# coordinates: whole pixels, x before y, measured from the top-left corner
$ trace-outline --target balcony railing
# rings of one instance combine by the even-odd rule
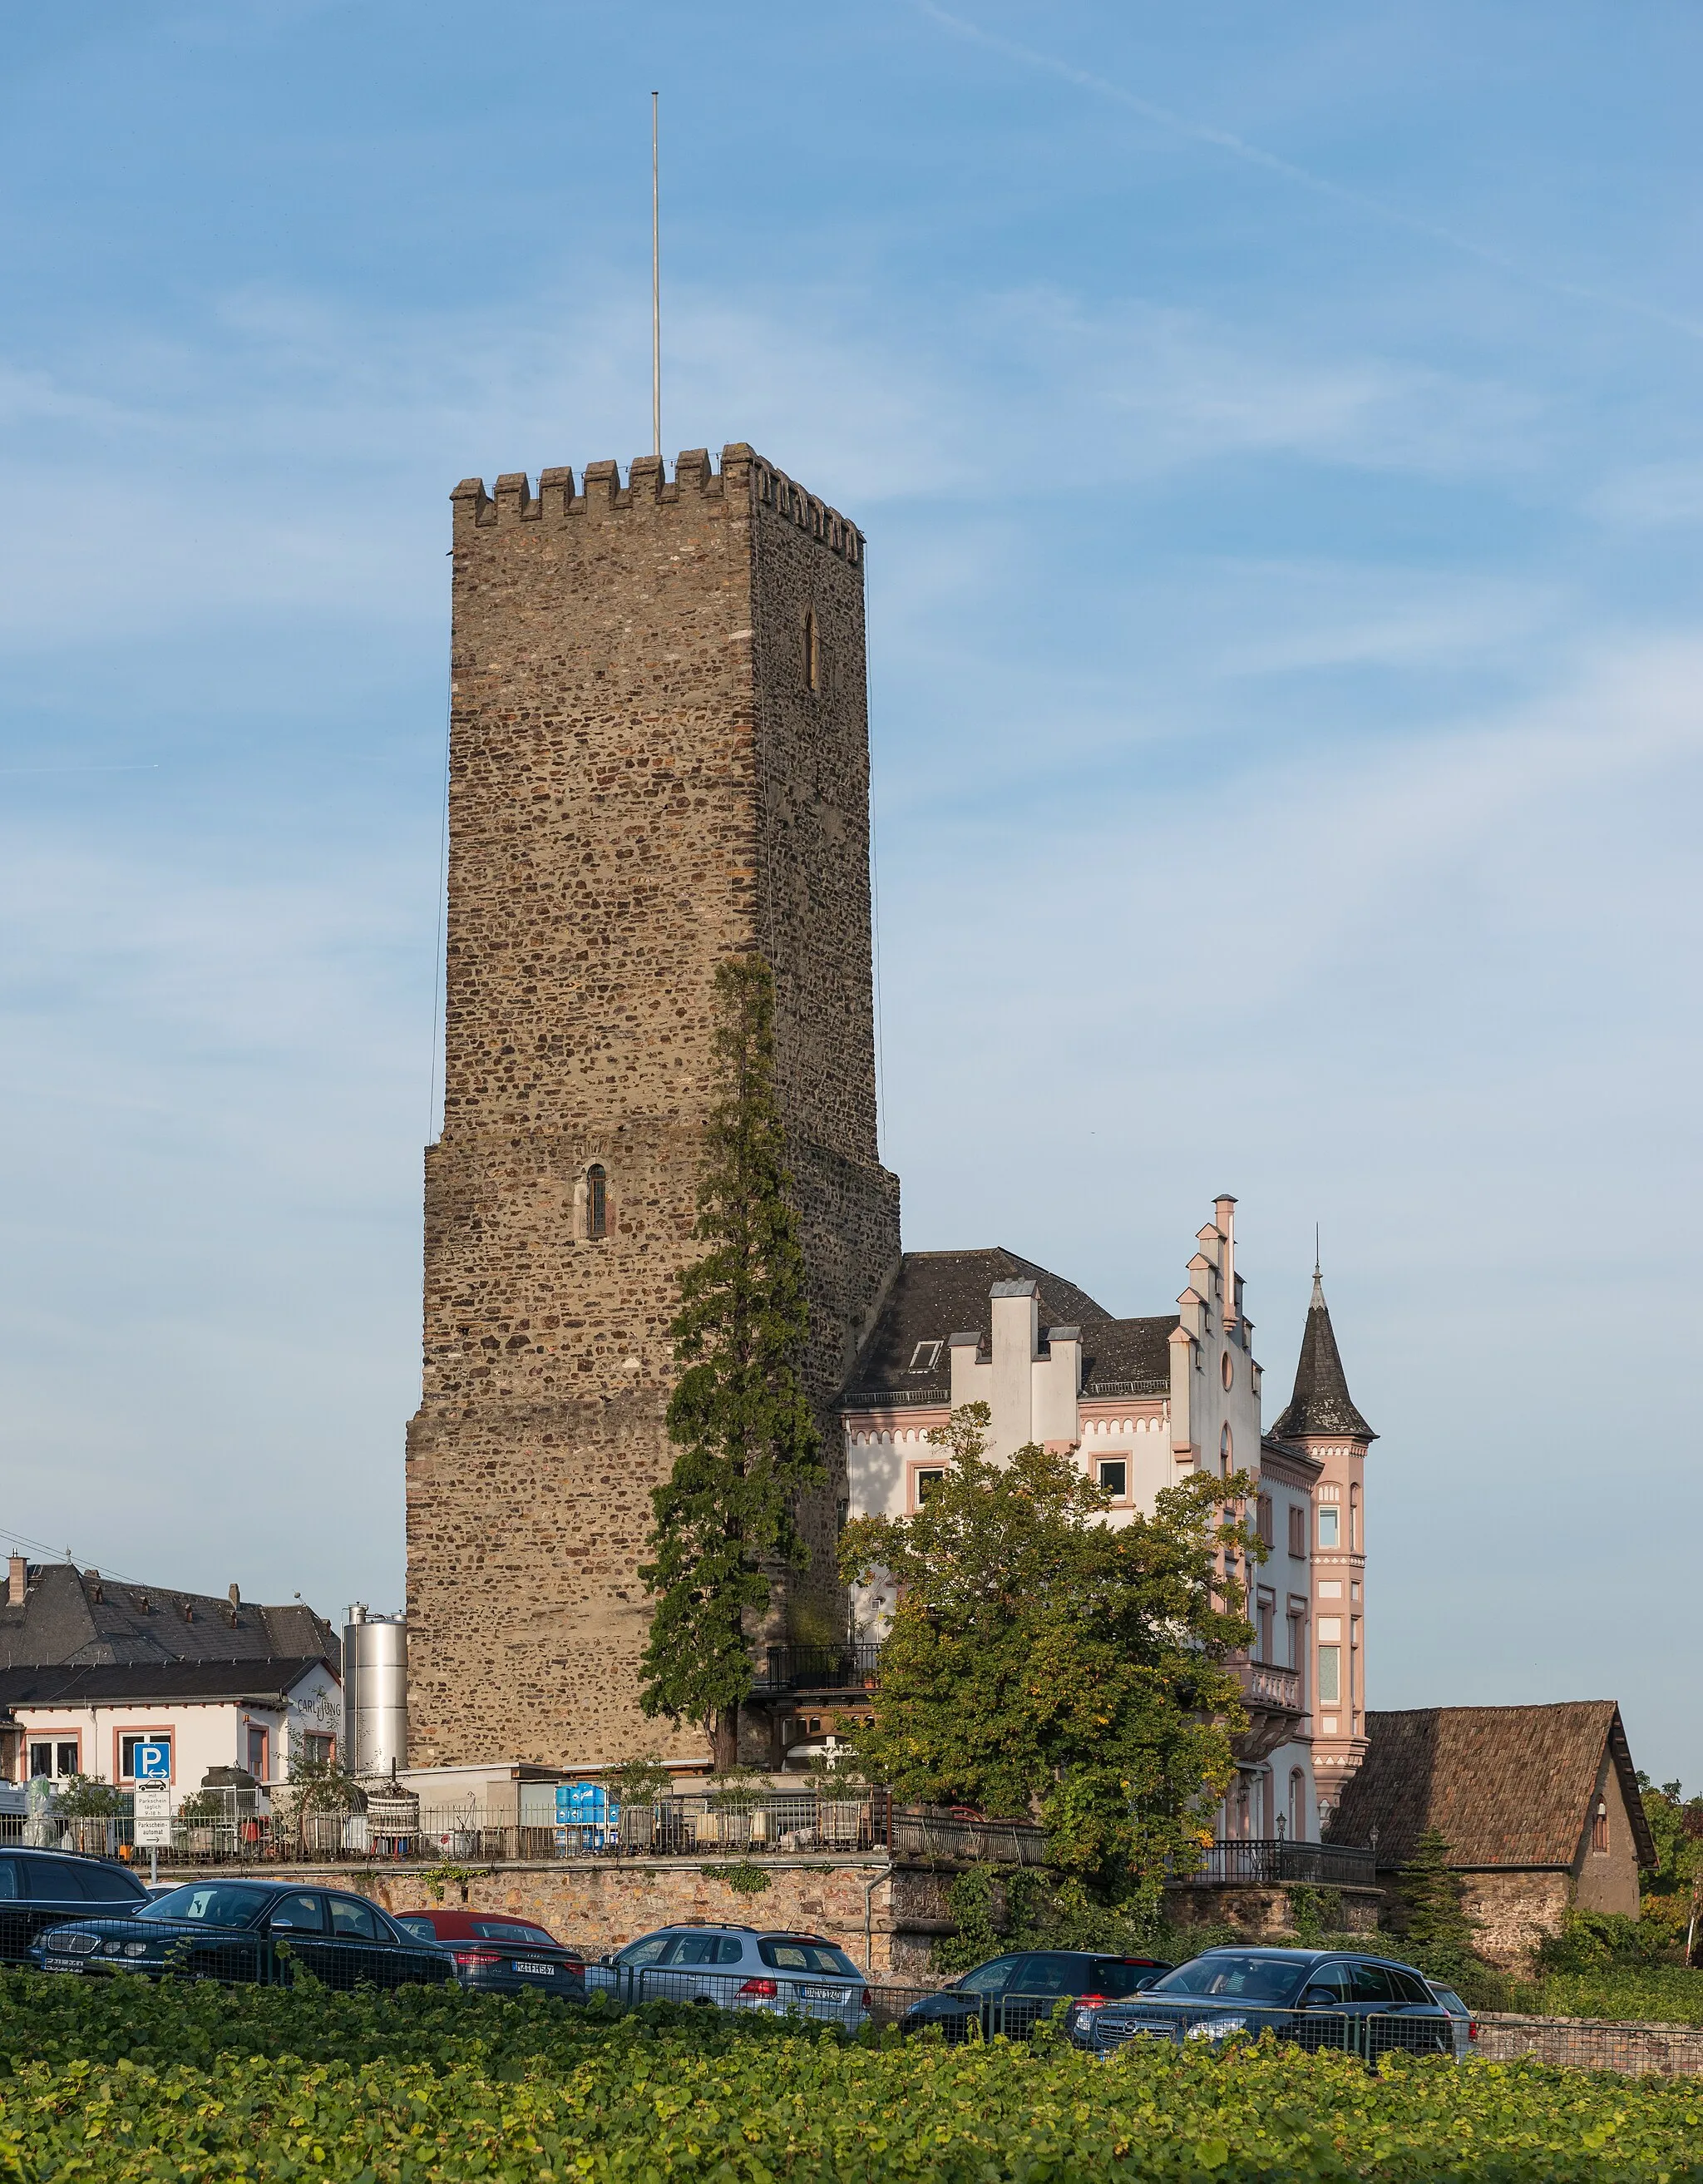
[[[1203,1869],[1182,1877],[1186,1885],[1205,1886],[1233,1883],[1266,1885],[1286,1882],[1338,1886],[1377,1886],[1375,1849],[1278,1838],[1216,1841],[1207,1848]]]
[[[1255,1660],[1241,1663],[1238,1671],[1246,1702],[1254,1708],[1298,1714],[1304,1713],[1300,1671]]]
[[[808,1645],[769,1646],[763,1666],[758,1670],[754,1689],[766,1692],[866,1691],[873,1688],[877,1681],[878,1643],[851,1641],[838,1646]]]

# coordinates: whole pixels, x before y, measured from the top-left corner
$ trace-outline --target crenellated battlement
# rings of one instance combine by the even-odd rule
[[[487,493],[482,478],[465,478],[451,493],[455,536],[459,539],[466,530],[526,522],[551,523],[577,518],[596,521],[698,498],[715,501],[746,494],[754,508],[767,508],[819,541],[852,566],[861,566],[865,541],[860,530],[843,515],[740,443],[724,445],[719,470],[712,465],[708,449],[683,450],[677,457],[672,480],[660,458],[648,455],[633,459],[623,487],[617,462],[605,460],[586,465],[577,493],[571,467],[552,467],[539,472],[536,493],[526,472],[504,474],[497,478],[494,493]]]

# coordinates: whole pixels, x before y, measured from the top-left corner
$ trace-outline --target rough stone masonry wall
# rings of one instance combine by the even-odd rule
[[[640,1935],[689,1919],[812,1932],[836,1942],[865,1968],[866,1908],[871,1973],[877,1977],[934,1986],[941,1982],[928,1962],[933,1936],[952,1930],[943,1906],[948,1877],[922,1869],[888,1868],[878,1858],[841,1862],[764,1860],[769,1886],[758,1894],[742,1893],[690,1861],[608,1862],[594,1860],[503,1866],[475,1875],[464,1885],[448,1882],[434,1896],[424,1868],[292,1869],[292,1877],[328,1887],[359,1890],[393,1914],[446,1907],[513,1914],[536,1920],[564,1942],[580,1945],[594,1956],[614,1951]]]
[[[681,456],[671,483],[654,461],[590,465],[578,495],[565,470],[456,488],[444,1127],[426,1159],[424,1384],[407,1451],[411,1758],[420,1765],[512,1757],[565,1765],[700,1747],[695,1734],[643,1721],[636,1693],[648,1607],[638,1580],[652,1494],[673,1461],[663,1421],[673,1372],[667,1330],[691,1240],[704,1119],[714,1096],[712,976],[727,955],[760,946],[776,967],[779,1084],[803,1217],[812,1307],[811,1394],[825,1411],[898,1250],[898,1187],[876,1154],[860,536],[743,447],[727,448],[718,474],[701,452]],[[608,1171],[609,1235],[586,1237],[585,1177],[593,1162]],[[820,688],[805,688],[804,614],[817,625]],[[833,1488],[806,1527],[826,1550]]]

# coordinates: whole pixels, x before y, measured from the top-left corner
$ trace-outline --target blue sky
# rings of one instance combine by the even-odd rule
[[[559,5],[64,3],[13,21],[0,95],[0,683],[1,1529],[154,1580],[319,1603],[400,1599],[401,1429],[418,1396],[419,1166],[430,1117],[451,485],[648,448],[648,92],[664,98],[666,448],[749,439],[869,533],[886,1144],[914,1247],[1006,1243],[1128,1312],[1167,1309],[1214,1192],[1233,1190],[1272,1412],[1288,1395],[1318,1223],[1350,1384],[1382,1435],[1369,1465],[1369,1662],[1375,1705],[1618,1696],[1640,1764],[1698,1786],[1703,1748],[1692,1677],[1700,1351],[1686,1239],[1699,1218],[1696,812],[1703,762],[1698,18],[1689,6],[1096,4]]]

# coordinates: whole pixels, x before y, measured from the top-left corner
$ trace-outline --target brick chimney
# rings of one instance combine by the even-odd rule
[[[9,1557],[7,1598],[8,1606],[19,1607],[25,1605],[28,1586],[27,1563],[24,1557],[15,1554]]]

